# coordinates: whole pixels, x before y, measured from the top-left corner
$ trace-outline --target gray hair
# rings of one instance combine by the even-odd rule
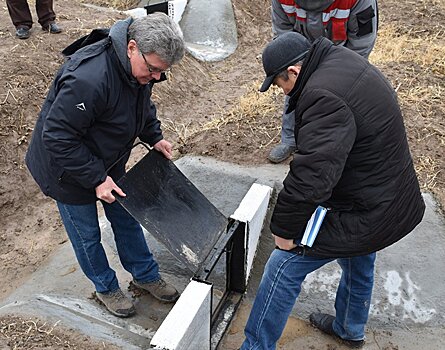
[[[141,18],[135,19],[128,29],[128,40],[135,40],[140,51],[144,54],[149,54],[154,53],[158,55],[161,60],[170,65],[172,65],[180,61],[184,55],[185,49],[185,45],[182,32],[180,28],[170,17],[165,14],[160,12],[156,12],[148,15]]]

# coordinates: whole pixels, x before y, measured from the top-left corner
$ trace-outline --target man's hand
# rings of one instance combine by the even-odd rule
[[[97,198],[98,198],[108,203],[112,203],[115,201],[115,197],[113,196],[112,191],[114,191],[120,196],[125,197],[126,195],[122,190],[120,187],[118,187],[110,176],[107,176],[105,182],[104,182],[98,186],[97,186],[95,190]]]
[[[292,239],[287,239],[279,237],[275,235],[272,236],[274,237],[276,246],[283,250],[290,250],[296,247],[297,246]]]
[[[156,150],[162,153],[166,158],[171,160],[172,158],[172,147],[171,143],[163,139],[156,143],[153,147]]]

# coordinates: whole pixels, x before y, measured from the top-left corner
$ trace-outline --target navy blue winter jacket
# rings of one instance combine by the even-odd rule
[[[96,201],[95,188],[105,180],[107,175],[116,180],[124,174],[131,147],[137,137],[151,145],[155,144],[163,138],[159,121],[156,117],[156,110],[150,98],[153,84],[140,85],[131,74],[131,67],[126,53],[127,41],[127,30],[132,20],[128,19],[116,23],[111,29],[108,37],[80,49],[70,56],[57,74],[39,115],[26,156],[26,163],[32,175],[44,193],[58,201],[69,204],[86,204]],[[107,170],[120,157],[125,155],[107,174]]]

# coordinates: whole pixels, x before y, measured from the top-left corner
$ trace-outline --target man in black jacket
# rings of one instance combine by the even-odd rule
[[[119,21],[108,31],[98,30],[70,45],[64,52],[70,55],[57,74],[41,110],[26,157],[26,163],[32,175],[44,193],[56,200],[65,227],[82,270],[95,286],[97,299],[113,314],[120,317],[131,316],[135,311],[133,304],[121,291],[115,272],[110,268],[102,244],[96,204],[97,199],[101,201],[106,216],[112,227],[120,260],[123,266],[133,277],[133,283],[164,302],[175,302],[180,295],[175,288],[164,281],[159,274],[158,265],[148,248],[141,227],[123,208],[115,199],[114,195],[126,196],[114,181],[124,174],[131,147],[137,137],[171,159],[172,145],[164,139],[151,97],[153,84],[165,78],[164,72],[184,56],[184,42],[180,29],[167,15],[156,13],[139,19]]]
[[[272,253],[266,266],[245,331],[246,339],[241,349],[273,349],[281,334],[307,274],[334,260],[339,263],[342,273],[335,302],[336,316],[319,313],[311,314],[310,319],[315,326],[352,347],[363,346],[372,292],[376,252],[394,243],[412,231],[421,220],[425,209],[409,150],[402,117],[395,92],[381,72],[360,55],[343,47],[335,46],[327,38],[319,38],[312,45],[299,33],[286,33],[272,41],[263,52],[263,66],[267,76],[260,90],[265,91],[274,83],[290,97],[289,111],[295,110],[295,138],[297,149],[275,206],[270,225],[277,247]],[[303,244],[302,239],[307,224],[314,211],[319,207],[327,208],[327,213],[313,245]]]
[[[377,0],[272,0],[272,25],[273,33],[278,36],[284,33],[292,31],[302,34],[311,42],[321,36],[328,38],[337,45],[347,47],[367,59],[374,46],[377,37],[378,19],[378,11]],[[279,163],[287,159],[296,149],[295,141],[293,137],[294,123],[294,114],[285,112],[290,98],[286,95],[282,119],[281,142],[272,149],[267,159],[274,163]],[[338,64],[346,64],[342,62]]]

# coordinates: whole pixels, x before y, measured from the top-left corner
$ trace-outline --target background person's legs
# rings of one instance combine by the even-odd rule
[[[281,143],[273,148],[270,153],[268,157],[270,161],[275,163],[279,163],[285,160],[296,150],[296,146],[294,133],[295,123],[295,112],[286,113],[289,103],[289,96],[285,96],[283,113],[282,118]]]
[[[38,21],[40,25],[44,28],[48,27],[49,24],[54,22],[56,18],[55,11],[54,13],[53,6],[53,0],[36,0],[36,10],[38,17]]]
[[[26,0],[6,0],[7,6],[11,19],[13,23],[16,28],[24,27],[31,28],[33,23],[31,13],[28,4]]]

